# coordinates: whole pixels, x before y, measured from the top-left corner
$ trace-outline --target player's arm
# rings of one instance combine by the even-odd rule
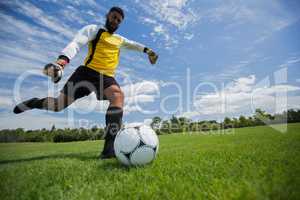
[[[142,44],[139,43],[128,39],[123,37],[122,36],[123,41],[121,47],[128,49],[137,51],[146,53],[148,56],[149,60],[151,64],[155,64],[158,58],[158,55],[151,49]]]
[[[58,64],[63,68],[69,63],[71,59],[75,57],[78,52],[80,51],[81,47],[85,46],[87,44],[95,38],[99,28],[97,25],[87,25],[77,32],[77,33],[71,42],[62,50],[62,54],[58,56],[58,58],[56,62]]]
[[[78,52],[80,51],[81,47],[87,44],[87,43],[95,38],[99,28],[97,25],[89,25],[84,27],[80,30],[78,32],[70,43],[62,50],[62,54],[58,56],[57,60],[53,63],[49,63],[44,67],[43,72],[43,73],[48,76],[52,78],[50,79],[55,83],[59,82],[62,76],[62,72],[65,67],[70,61],[71,59],[75,57]]]

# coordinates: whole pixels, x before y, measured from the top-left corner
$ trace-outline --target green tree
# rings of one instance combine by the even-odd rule
[[[247,120],[245,116],[240,116],[239,119],[239,127],[246,127],[247,125]]]
[[[225,117],[223,123],[223,125],[224,129],[231,128],[233,128],[234,124],[233,126],[233,122],[229,117]]]
[[[168,120],[164,120],[164,122],[163,120],[161,126],[159,130],[159,134],[170,134],[171,132],[171,124]]]

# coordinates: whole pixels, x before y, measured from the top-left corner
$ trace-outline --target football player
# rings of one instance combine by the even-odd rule
[[[118,7],[112,7],[106,15],[106,22],[104,26],[94,25],[88,25],[84,27],[78,32],[74,38],[62,51],[57,60],[53,63],[48,64],[44,71],[44,73],[52,77],[53,82],[58,82],[61,77],[54,77],[63,74],[55,72],[64,69],[67,65],[76,55],[84,45],[88,45],[88,52],[83,65],[79,66],[66,82],[58,97],[33,98],[16,105],[13,111],[17,114],[32,109],[43,109],[57,112],[67,107],[78,99],[88,95],[92,92],[95,92],[98,100],[109,100],[109,105],[105,117],[106,124],[105,131],[105,140],[104,147],[100,156],[103,159],[115,157],[113,145],[116,134],[121,128],[122,122],[124,99],[124,95],[119,85],[114,77],[119,61],[120,49],[128,49],[146,53],[151,64],[155,64],[158,57],[156,53],[151,49],[137,42],[132,41],[115,33],[124,19],[124,11]]]

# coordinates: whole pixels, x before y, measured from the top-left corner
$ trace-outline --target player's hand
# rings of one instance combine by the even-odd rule
[[[158,56],[153,50],[149,49],[147,52],[150,63],[153,65],[157,62]]]
[[[52,77],[56,76],[55,71],[49,66],[58,66],[55,68],[59,67],[60,70],[64,70],[65,67],[67,63],[66,60],[62,59],[57,59],[55,62],[47,64],[44,68],[43,71],[44,74],[48,76]]]
[[[43,73],[51,78],[51,79],[54,83],[58,83],[61,79],[63,75],[63,67],[59,64],[55,62],[54,63],[50,63],[46,65],[45,66],[43,70]]]

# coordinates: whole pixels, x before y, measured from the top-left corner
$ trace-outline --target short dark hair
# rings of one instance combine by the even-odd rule
[[[122,17],[124,20],[124,11],[119,7],[113,6],[115,7],[112,7],[109,11],[109,13],[115,11],[119,13]]]

